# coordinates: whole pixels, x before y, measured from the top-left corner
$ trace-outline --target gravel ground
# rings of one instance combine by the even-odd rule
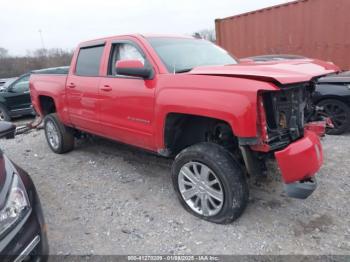
[[[50,250],[52,254],[237,254],[341,254],[350,255],[350,207],[349,203],[350,179],[350,135],[326,137],[323,141],[325,152],[325,164],[318,176],[319,187],[309,199],[303,201],[288,198],[283,194],[282,185],[277,179],[278,175],[273,167],[269,179],[261,185],[251,184],[251,193],[249,206],[241,218],[230,225],[217,225],[203,221],[189,214],[180,206],[171,184],[170,173],[171,161],[144,152],[130,147],[99,138],[80,141],[73,152],[63,155],[57,155],[51,152],[46,143],[43,130],[19,135],[13,140],[0,140],[0,146],[10,158],[30,173],[39,192],[49,230]]]

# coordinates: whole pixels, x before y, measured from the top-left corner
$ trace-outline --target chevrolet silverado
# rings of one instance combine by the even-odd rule
[[[310,98],[315,87],[315,78],[339,71],[335,65],[317,60],[306,59],[258,64],[241,63],[226,51],[207,41],[190,37],[126,35],[99,39],[81,43],[75,51],[68,74],[64,75],[33,74],[30,79],[30,90],[33,106],[39,116],[44,119],[44,126],[47,142],[52,151],[59,154],[71,151],[74,147],[74,140],[83,133],[89,133],[138,147],[174,159],[171,173],[174,187],[180,201],[186,210],[203,219],[217,223],[230,223],[242,214],[248,202],[249,192],[247,182],[248,176],[266,176],[266,160],[272,158],[277,160],[287,195],[299,198],[307,198],[316,188],[315,176],[323,162],[322,145],[315,131],[321,123],[307,123],[304,116],[311,106]]]

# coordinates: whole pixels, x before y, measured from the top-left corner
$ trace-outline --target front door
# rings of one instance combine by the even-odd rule
[[[147,80],[136,77],[129,77],[117,75],[115,69],[115,65],[117,61],[122,60],[135,59],[140,60],[143,64],[148,63],[147,59],[140,47],[136,43],[129,41],[122,41],[112,44],[108,71],[108,76],[102,79],[99,86],[100,102],[100,119],[102,128],[104,135],[110,138],[129,144],[152,150],[153,140],[154,94],[155,96],[154,80]]]
[[[9,86],[7,90],[3,92],[2,96],[3,95],[6,101],[6,103],[11,115],[22,115],[23,113],[27,113],[31,111],[31,101],[29,89],[29,81],[30,75],[25,75],[19,79]]]

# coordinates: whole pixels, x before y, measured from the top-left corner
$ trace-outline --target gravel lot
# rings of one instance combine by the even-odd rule
[[[130,147],[99,138],[90,139],[79,142],[75,151],[64,155],[57,155],[51,152],[46,143],[43,130],[17,136],[14,140],[0,140],[0,146],[9,157],[30,173],[40,194],[49,230],[50,249],[52,254],[345,254],[350,255],[350,207],[349,203],[350,189],[350,135],[328,137],[323,140],[325,152],[325,164],[318,176],[319,187],[311,197],[304,201],[287,198],[284,194],[274,169],[270,173],[270,178],[260,186],[252,182],[250,203],[246,211],[239,220],[229,225],[217,225],[200,220],[189,214],[181,207],[172,188],[170,176],[171,161]]]

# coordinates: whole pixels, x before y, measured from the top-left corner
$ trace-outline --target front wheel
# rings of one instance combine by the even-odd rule
[[[211,222],[222,224],[230,223],[239,217],[243,212],[248,202],[249,195],[248,186],[244,174],[236,160],[222,147],[216,144],[210,143],[200,143],[185,149],[177,156],[173,164],[172,171],[172,178],[174,187],[181,203],[187,211],[201,218]]]
[[[48,143],[52,151],[58,154],[62,154],[70,151],[73,150],[74,146],[74,135],[71,129],[61,123],[57,115],[58,114],[53,113],[46,116],[44,122],[45,135]]]

